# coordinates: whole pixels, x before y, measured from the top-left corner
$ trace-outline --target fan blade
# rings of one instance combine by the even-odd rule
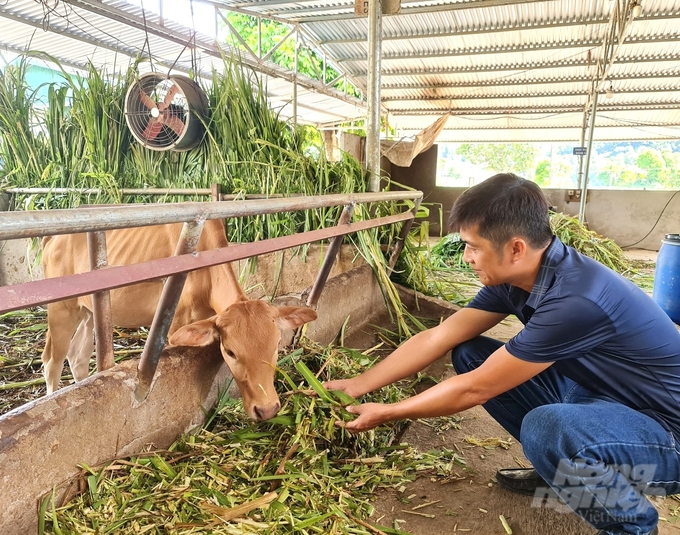
[[[162,129],[162,124],[157,121],[150,121],[147,125],[142,135],[146,140],[154,140],[161,131]]]
[[[140,99],[143,104],[150,110],[157,107],[155,101],[140,87],[139,89]]]
[[[163,103],[164,103],[166,107],[171,103],[174,97],[178,91],[179,87],[175,82],[170,88],[167,93],[164,99]]]
[[[185,125],[183,121],[179,117],[169,114],[164,114],[164,118],[163,123],[173,130],[177,136],[181,136],[184,130]]]

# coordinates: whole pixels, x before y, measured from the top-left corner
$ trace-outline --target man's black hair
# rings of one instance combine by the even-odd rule
[[[465,191],[455,202],[449,217],[449,232],[455,232],[478,225],[477,231],[480,237],[489,240],[498,250],[514,236],[525,238],[531,247],[538,249],[548,246],[553,234],[550,226],[549,205],[543,193],[537,184],[511,173],[503,173],[495,175]]]

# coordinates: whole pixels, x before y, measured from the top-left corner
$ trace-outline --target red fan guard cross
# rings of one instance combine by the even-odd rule
[[[163,125],[165,125],[172,129],[180,137],[184,129],[184,124],[182,120],[171,112],[173,111],[168,108],[179,88],[177,84],[173,84],[162,102],[157,103],[144,91],[140,89],[142,103],[150,110],[150,119],[143,133],[144,138],[150,140],[155,139],[162,129]]]

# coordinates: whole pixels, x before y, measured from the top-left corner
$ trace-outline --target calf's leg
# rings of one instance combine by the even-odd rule
[[[51,303],[47,306],[48,316],[48,326],[45,346],[42,356],[44,377],[46,381],[47,394],[50,394],[59,388],[59,383],[63,368],[63,363],[70,351],[71,342],[79,326],[85,318],[81,317],[75,301],[63,301]],[[90,337],[92,337],[92,328],[90,328]]]
[[[89,374],[89,366],[94,347],[93,332],[94,334],[94,324],[92,312],[84,307],[80,307],[80,316],[81,320],[72,339],[66,356],[68,360],[73,376],[76,381],[80,381],[86,378]]]

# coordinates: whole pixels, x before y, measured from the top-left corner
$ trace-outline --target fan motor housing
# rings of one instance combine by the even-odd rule
[[[186,151],[197,147],[202,141],[205,131],[204,123],[209,118],[209,103],[206,94],[194,80],[182,75],[173,75],[167,76],[157,73],[148,73],[140,77],[127,91],[125,102],[125,115],[128,126],[135,139],[149,149],[159,151],[173,150],[178,151]]]

